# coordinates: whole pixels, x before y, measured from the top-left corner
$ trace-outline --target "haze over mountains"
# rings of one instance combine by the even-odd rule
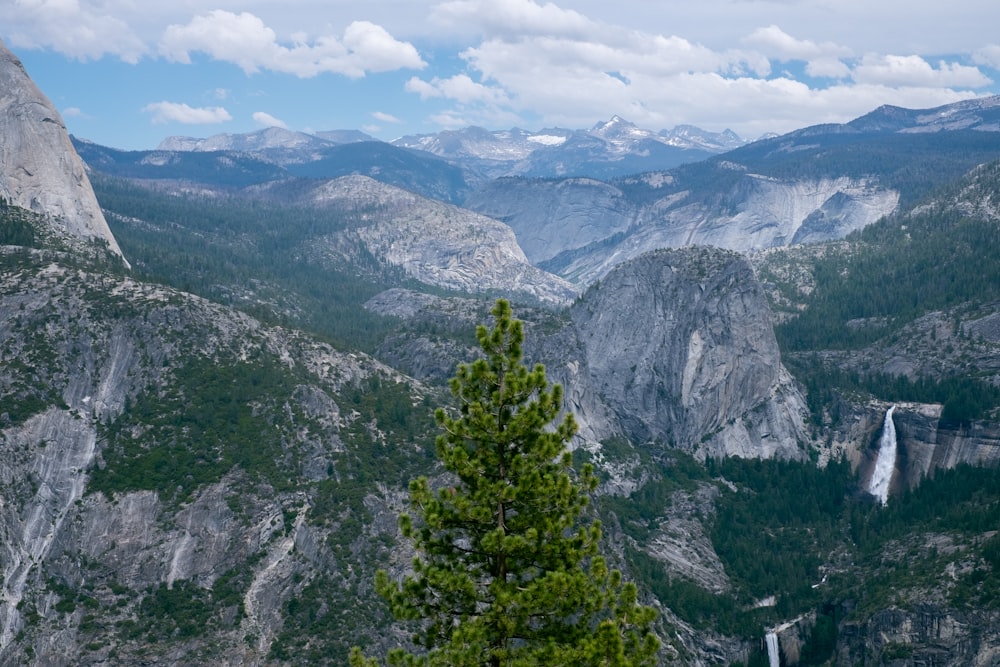
[[[606,526],[605,552],[658,610],[663,664],[994,665],[1000,658],[1000,420],[1000,124],[1000,100],[992,98],[930,110],[879,109],[848,124],[817,126],[747,144],[726,136],[681,149],[618,118],[587,131],[527,134],[473,130],[411,139],[424,148],[373,142],[357,134],[301,135],[278,130],[202,140],[176,139],[154,151],[125,152],[70,138],[13,56],[0,58],[0,79],[22,96],[1,110],[0,254],[0,665],[346,664],[347,648],[358,643],[377,651],[409,640],[370,589],[376,567],[400,573],[411,557],[395,523],[412,476],[435,477],[433,407],[450,405],[445,380],[476,353],[471,333],[496,296],[510,297],[526,326],[526,359],[544,363],[580,426],[574,457],[594,464],[602,481],[590,509]],[[886,418],[895,426],[897,445],[884,505],[869,490]],[[702,149],[712,157],[639,173],[636,166]],[[46,202],[66,178],[79,197]]]
[[[920,112],[884,107],[847,124],[817,126],[747,144],[728,134],[715,137],[683,127],[666,139],[616,118],[587,131],[489,132],[475,128],[398,142],[421,146],[421,150],[359,139],[355,132],[336,135],[347,143],[273,128],[248,135],[222,135],[204,140],[170,139],[163,146],[184,146],[186,150],[123,152],[78,141],[75,146],[89,164],[107,174],[184,189],[243,188],[248,197],[262,197],[261,183],[297,178],[328,179],[357,174],[483,214],[509,225],[530,262],[583,288],[621,262],[658,248],[707,244],[743,252],[838,239],[863,228],[994,155],[999,145],[998,98],[987,98]],[[650,170],[651,143],[693,160],[667,170]],[[559,176],[567,163],[586,176]],[[934,168],[921,168],[933,153]],[[714,156],[699,160],[709,146]]]
[[[418,150],[443,158],[490,178],[511,175],[543,177],[580,175],[605,177],[673,167],[688,162],[694,162],[739,146],[746,142],[732,132],[711,133],[692,126],[684,126],[658,132],[643,129],[617,116],[588,130],[546,129],[533,133],[516,128],[504,131],[491,131],[476,127],[445,131],[435,134],[405,136],[389,142],[393,146]],[[175,136],[164,139],[156,149],[164,151],[226,151],[251,152],[279,164],[287,165],[316,161],[327,150],[342,144],[375,141],[372,137],[355,130],[326,131],[310,134],[273,127],[247,134],[221,134],[202,139]]]

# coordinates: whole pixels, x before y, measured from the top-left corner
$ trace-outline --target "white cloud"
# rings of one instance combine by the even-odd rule
[[[267,128],[274,127],[284,129],[288,129],[287,124],[283,121],[266,112],[259,111],[252,114],[252,118],[257,124]]]
[[[810,77],[817,77],[841,79],[849,77],[851,73],[850,67],[842,61],[834,58],[823,58],[807,62],[806,72]]]
[[[875,55],[870,54],[865,56],[853,71],[852,76],[856,83],[882,85],[897,87],[940,87],[979,88],[989,85],[993,82],[976,67],[940,61],[936,69],[920,56]]]
[[[231,115],[223,107],[214,107],[194,108],[186,104],[163,101],[146,105],[142,111],[153,115],[152,122],[156,124],[163,124],[171,122],[176,122],[186,124],[213,124],[225,122],[232,120]]]
[[[1000,45],[995,44],[991,44],[976,51],[973,55],[973,61],[978,64],[990,67],[996,69],[1000,69]]]
[[[452,0],[436,5],[432,12],[431,19],[440,24],[454,27],[471,28],[492,36],[503,35],[521,37],[534,34],[574,36],[581,36],[593,33],[599,25],[576,11],[563,9],[552,3],[540,5],[530,0]]]
[[[449,98],[463,104],[479,103],[496,104],[500,105],[510,103],[504,91],[498,88],[486,86],[474,81],[467,75],[461,74],[445,79],[435,78],[428,82],[415,77],[411,78],[405,85],[407,91],[417,93],[424,99],[439,97]]]
[[[142,41],[125,21],[114,15],[114,3],[106,2],[94,6],[90,3],[73,0],[6,0],[0,4],[0,23],[13,46],[29,48],[50,48],[69,57],[84,60],[98,59],[107,54],[114,55],[129,63],[136,63],[147,51]]]
[[[809,40],[803,40],[797,39],[788,34],[776,25],[757,29],[743,40],[743,43],[754,48],[769,57],[783,61],[794,60],[813,60],[818,58],[845,57],[851,55],[851,49],[829,42],[820,44]]]
[[[80,108],[76,107],[67,107],[62,112],[62,116],[65,118],[83,118],[87,116]]]
[[[442,97],[443,93],[434,83],[425,81],[417,77],[413,77],[408,80],[404,86],[406,91],[418,94],[422,100],[426,100],[430,98]]]
[[[432,120],[444,127],[488,123],[483,119],[528,116],[549,125],[580,127],[617,113],[646,127],[667,127],[686,122],[719,129],[730,127],[751,139],[769,131],[783,132],[817,122],[844,122],[882,104],[912,105],[917,109],[969,98],[970,90],[990,85],[990,79],[977,68],[955,62],[940,62],[933,66],[920,57],[870,56],[856,61],[853,50],[843,42],[822,37],[824,29],[808,30],[809,39],[793,36],[776,25],[755,28],[744,37],[728,40],[741,48],[715,49],[682,36],[600,23],[577,12],[529,0],[450,0],[439,5],[431,16],[440,23],[482,36],[460,54],[468,66],[465,72],[450,76],[412,77],[404,88],[426,100],[438,100]],[[774,76],[770,62],[802,61],[807,77],[833,80],[819,87],[790,73]],[[993,55],[1000,61],[1000,48],[979,55],[984,60]]]
[[[215,59],[236,64],[249,74],[264,70],[288,73],[301,77],[310,77],[323,73],[336,73],[355,78],[363,77],[366,73],[391,71],[404,68],[421,69],[426,65],[415,48],[409,43],[396,40],[382,27],[366,21],[356,21],[348,25],[341,39],[323,35],[310,44],[304,34],[296,34],[291,47],[280,44],[274,31],[255,15],[245,12],[238,14],[222,10],[215,10],[194,18],[185,25],[174,24],[167,27],[160,44],[161,52],[170,59],[184,63],[191,62],[191,52],[206,53]]]
[[[381,122],[394,124],[398,124],[402,122],[399,118],[391,114],[386,113],[384,112],[376,111],[371,113],[372,117]]]

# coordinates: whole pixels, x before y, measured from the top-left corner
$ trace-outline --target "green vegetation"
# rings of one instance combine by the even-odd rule
[[[192,358],[173,370],[173,382],[163,392],[142,394],[119,418],[103,428],[107,444],[103,452],[105,466],[94,469],[88,489],[110,494],[140,489],[156,490],[166,500],[184,501],[200,486],[215,482],[236,466],[278,489],[290,488],[295,470],[294,462],[285,461],[284,443],[289,424],[277,420],[285,413],[279,408],[292,394],[296,383],[289,370],[264,355],[247,361],[232,361]]]
[[[822,469],[812,464],[766,460],[727,459],[719,462],[708,461],[709,474],[720,476],[737,485],[735,491],[722,487],[711,532],[712,542],[735,588],[739,602],[745,606],[773,594],[778,598],[777,611],[780,616],[789,617],[820,602],[811,587],[822,579],[820,568],[826,556],[843,542],[844,533],[841,522],[847,505],[846,491],[851,483],[850,466],[845,463],[832,463]]]
[[[561,411],[561,387],[549,385],[542,366],[530,370],[522,364],[523,327],[503,299],[494,307],[495,328],[477,327],[477,337],[486,357],[460,366],[450,386],[460,408],[454,417],[441,408],[434,415],[443,433],[437,438],[437,454],[452,480],[435,490],[425,476],[410,483],[411,505],[418,517],[400,516],[401,531],[417,546],[412,573],[397,583],[381,570],[375,584],[397,618],[418,623],[414,640],[426,653],[412,655],[399,647],[389,652],[389,664],[454,666],[536,664],[613,665],[652,664],[658,645],[649,628],[655,612],[637,604],[637,587],[623,582],[620,573],[609,569],[598,551],[600,525],[579,522],[597,481],[588,465],[574,478],[566,445],[577,428],[570,414],[549,430]],[[374,666],[377,662],[353,651],[351,664]]]
[[[401,271],[378,263],[361,247],[339,248],[353,257],[350,266],[340,267],[341,262],[324,262],[316,252],[319,238],[362,224],[366,210],[332,210],[325,212],[236,197],[173,196],[98,174],[93,179],[94,188],[112,230],[139,278],[173,286],[245,311],[268,322],[281,323],[308,330],[342,346],[370,350],[395,324],[362,308],[364,302],[387,287],[407,282]]]
[[[783,351],[792,352],[825,349],[857,349],[873,342],[922,315],[935,310],[946,310],[968,302],[986,303],[1000,299],[1000,264],[994,260],[1000,253],[1000,226],[991,220],[963,215],[958,207],[934,209],[902,219],[893,216],[850,236],[849,250],[829,253],[814,260],[813,269],[816,286],[806,301],[807,308],[798,316],[776,327],[776,334]],[[1000,190],[1000,163],[982,171],[976,182],[983,192]],[[869,326],[853,326],[848,323],[865,321]]]
[[[958,317],[973,305],[1000,302],[1000,226],[987,216],[964,214],[970,208],[956,203],[986,200],[1000,189],[1000,162],[978,169],[972,177],[933,193],[929,200],[947,202],[924,207],[918,214],[890,217],[850,236],[845,246],[834,246],[808,261],[807,269],[816,283],[809,296],[791,296],[805,307],[774,329],[787,366],[805,386],[815,422],[821,424],[826,410],[836,421],[838,401],[843,397],[944,404],[943,421],[960,424],[989,417],[1000,404],[1000,390],[986,371],[979,377],[959,359],[951,372],[912,379],[839,366],[836,360],[822,359],[816,352],[827,350],[859,350],[872,346],[899,344],[901,328],[930,313],[940,311],[954,318],[954,335],[963,336]],[[945,356],[951,353],[950,345],[943,350]]]
[[[12,245],[28,247],[36,247],[39,227],[39,216],[23,209],[9,204],[5,199],[0,198],[0,245]]]
[[[851,618],[861,618],[878,609],[924,599],[924,591],[947,583],[948,602],[959,608],[1000,609],[1000,536],[990,536],[1000,515],[1000,470],[963,466],[940,472],[881,506],[856,489],[857,483],[846,462],[833,462],[823,469],[807,462],[731,459],[706,461],[707,473],[697,483],[718,486],[713,515],[701,518],[732,586],[729,592],[716,594],[672,571],[645,549],[670,502],[656,488],[664,485],[684,491],[684,485],[653,477],[627,499],[601,498],[602,509],[634,506],[623,516],[622,527],[636,541],[626,547],[626,560],[637,581],[694,628],[721,632],[750,640],[760,639],[766,626],[813,611],[817,620],[800,658],[800,665],[819,665],[828,660],[837,637],[837,623],[853,608]],[[973,565],[955,580],[943,574],[955,560]],[[774,596],[774,606],[756,607],[755,602]]]
[[[890,402],[938,403],[943,405],[941,420],[945,424],[966,424],[973,420],[988,418],[996,407],[1000,405],[1000,388],[970,375],[953,376],[940,379],[925,377],[912,380],[905,376],[880,373],[862,374],[856,371],[847,371],[831,364],[822,362],[814,353],[787,357],[786,366],[804,386],[814,422],[820,425],[824,410],[836,410],[840,395],[854,396],[864,400],[871,397]],[[833,413],[835,422],[839,415]]]
[[[659,524],[660,517],[665,508],[670,505],[672,493],[679,490],[693,491],[697,486],[698,481],[705,481],[709,479],[706,469],[688,454],[680,451],[671,451],[655,459],[642,450],[636,452],[642,463],[642,469],[649,472],[649,479],[629,496],[609,495],[600,499],[600,511],[606,516],[613,514],[627,534],[641,544],[647,542]],[[624,460],[622,442],[604,443],[601,451],[615,460]]]

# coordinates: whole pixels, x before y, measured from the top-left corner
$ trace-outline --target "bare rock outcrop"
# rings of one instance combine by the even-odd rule
[[[378,182],[368,177],[356,175],[339,178],[325,183],[312,193],[312,204],[322,207],[332,207],[354,211],[360,223],[352,229],[332,235],[318,251],[330,261],[337,261],[347,247],[358,241],[377,260],[404,270],[406,274],[427,284],[473,293],[492,292],[521,294],[542,303],[565,306],[578,294],[577,289],[569,283],[532,265],[519,245],[514,233],[507,225],[487,217]]]
[[[72,146],[63,120],[53,105],[31,80],[20,61],[0,41],[0,195],[11,204],[46,216],[55,230],[72,238],[84,240],[96,239],[107,243],[110,250],[121,257],[121,251],[101,211],[82,162]]]
[[[804,424],[805,401],[781,362],[766,299],[747,261],[735,253],[711,248],[690,248],[650,253],[617,268],[587,292],[571,311],[582,344],[591,380],[634,439],[658,440],[701,456],[711,455],[800,458],[808,438]]]
[[[890,608],[876,612],[864,622],[845,623],[841,628],[835,664],[867,666],[890,664],[923,665],[939,665],[943,667],[956,667],[970,665],[994,665],[1000,662],[1000,640],[997,613],[977,610],[961,612],[944,608],[934,604],[920,604],[911,609]]]

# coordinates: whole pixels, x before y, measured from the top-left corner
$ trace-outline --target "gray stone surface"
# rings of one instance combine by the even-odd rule
[[[20,61],[0,41],[0,196],[17,206],[47,216],[56,229],[76,239],[105,241],[114,253],[121,255],[121,251],[107,224],[93,192],[83,164],[72,146],[64,124],[57,110],[29,77]]]

